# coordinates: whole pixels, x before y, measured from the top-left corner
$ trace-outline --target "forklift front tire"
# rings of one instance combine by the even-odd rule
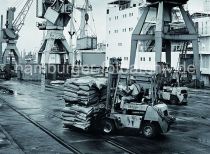
[[[115,130],[116,126],[115,128],[115,125],[113,121],[109,119],[105,119],[103,123],[103,126],[102,130],[104,134],[112,134]]]
[[[147,122],[147,123],[144,124],[142,128],[142,132],[144,137],[149,138],[153,138],[158,135],[158,128],[155,124]]]

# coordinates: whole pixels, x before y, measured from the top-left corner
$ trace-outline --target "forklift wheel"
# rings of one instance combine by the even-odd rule
[[[107,134],[111,134],[115,131],[115,127],[114,122],[108,119],[106,119],[105,121],[104,119],[103,128],[103,133]]]
[[[144,137],[149,138],[153,138],[157,135],[158,131],[158,129],[154,124],[150,123],[146,123],[143,125],[142,132]]]
[[[179,103],[178,98],[174,96],[171,96],[171,97],[170,101],[172,105],[175,105]]]

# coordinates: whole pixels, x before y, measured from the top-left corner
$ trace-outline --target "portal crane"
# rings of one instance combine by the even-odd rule
[[[189,12],[185,11],[183,5],[187,3],[189,1],[187,0],[147,0],[148,4],[144,9],[144,11],[134,31],[133,31],[131,43],[130,66],[134,66],[136,56],[136,52],[138,41],[148,41],[153,40],[155,41],[154,48],[155,53],[156,73],[158,74],[161,72],[159,64],[161,64],[162,60],[163,47],[165,46],[167,50],[165,53],[166,53],[166,61],[171,67],[171,42],[192,42],[193,51],[194,59],[194,64],[196,72],[196,78],[198,81],[201,79],[200,64],[199,55],[198,38],[198,34],[195,27],[191,17],[190,18]],[[171,26],[172,21],[173,23],[172,13],[174,8],[179,8],[180,11],[184,21],[187,30],[186,34],[179,30],[179,33],[173,34],[173,29]],[[151,8],[155,8],[157,11],[156,23],[155,30],[154,34],[143,34],[145,22]]]
[[[14,18],[14,14],[16,10],[16,8],[14,7],[10,7],[7,11],[6,22],[5,26],[7,27],[2,29],[3,40],[7,45],[4,52],[2,56],[3,63],[6,63],[6,58],[12,53],[13,53],[17,64],[20,62],[20,54],[17,48],[16,44],[19,37],[19,33],[23,26],[25,22],[26,17],[30,9],[33,2],[33,0],[27,0],[27,1],[21,11],[18,15],[16,19]],[[10,62],[11,64],[11,61]]]
[[[44,22],[36,24],[40,31],[41,30],[46,30],[47,32],[46,36],[44,38],[43,43],[39,51],[38,56],[38,63],[43,65],[42,66],[41,89],[43,92],[45,89],[45,80],[46,68],[46,64],[49,64],[50,55],[52,54],[59,55],[60,57],[60,64],[64,64],[66,59],[66,63],[68,63],[72,64],[73,60],[73,54],[71,49],[67,42],[67,41],[63,33],[64,27],[66,27],[71,19],[74,5],[74,1],[64,0],[37,0],[37,17],[40,18],[44,19]]]
[[[40,31],[41,30],[47,30],[47,33],[45,37],[42,45],[39,51],[38,56],[38,63],[44,63],[49,64],[50,53],[51,54],[55,54],[60,56],[60,64],[64,64],[64,63],[67,58],[69,63],[72,63],[72,58],[73,56],[72,51],[69,46],[63,33],[64,27],[66,27],[71,19],[71,15],[73,11],[73,8],[74,4],[68,0],[37,0],[37,17],[40,18],[44,19],[44,22],[40,23],[37,25]],[[44,56],[43,60],[42,62],[42,56]],[[66,58],[65,60],[65,56],[67,56]]]

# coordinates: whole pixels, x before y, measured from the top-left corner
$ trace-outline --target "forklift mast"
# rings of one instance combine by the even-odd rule
[[[107,110],[111,110],[112,104],[113,99],[114,97],[118,82],[119,74],[119,72],[121,68],[121,63],[122,59],[120,58],[110,58],[109,66],[108,71],[108,78],[107,91],[107,95],[106,108]]]

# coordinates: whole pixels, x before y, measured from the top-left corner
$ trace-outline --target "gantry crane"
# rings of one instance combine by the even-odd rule
[[[17,48],[16,44],[19,37],[19,33],[23,26],[27,15],[30,9],[33,2],[33,0],[27,0],[21,11],[15,19],[14,16],[16,9],[17,8],[13,7],[8,8],[7,12],[5,28],[2,29],[2,41],[6,43],[7,45],[4,52],[2,56],[3,63],[6,63],[6,58],[12,53],[13,53],[17,64],[20,62],[20,54]]]

